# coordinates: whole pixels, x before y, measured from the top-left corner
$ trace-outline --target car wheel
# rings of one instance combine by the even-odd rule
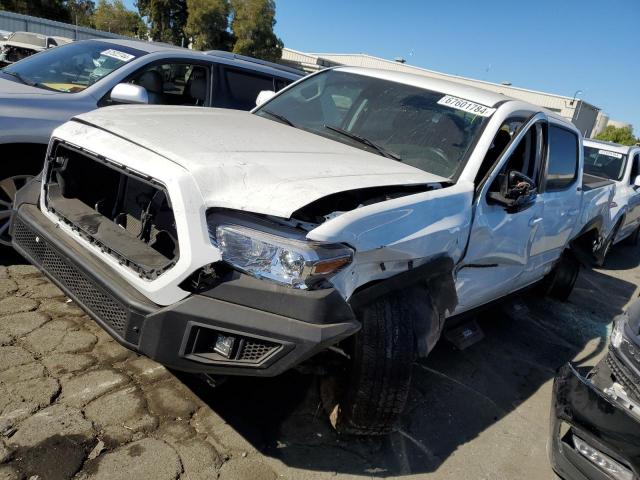
[[[12,210],[16,192],[20,189],[33,178],[33,175],[17,175],[0,180],[0,245],[11,246],[11,238],[9,234],[9,229]]]
[[[337,404],[331,413],[331,422],[339,433],[358,435],[382,435],[390,433],[395,430],[398,419],[404,408],[408,396],[412,373],[412,365],[416,356],[416,345],[413,326],[415,312],[412,308],[412,297],[409,292],[397,292],[376,300],[359,311],[358,316],[362,324],[361,330],[354,336],[351,350],[351,359],[347,374],[342,383],[343,391]]]
[[[580,268],[580,263],[571,251],[566,251],[551,272],[545,276],[541,283],[542,292],[561,301],[567,300],[571,293],[577,280]]]

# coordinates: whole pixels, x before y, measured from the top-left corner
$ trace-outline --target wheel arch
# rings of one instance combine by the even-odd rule
[[[0,144],[0,148],[4,154],[2,156],[4,161],[0,163],[0,178],[6,178],[10,176],[25,174],[34,175],[38,174],[44,166],[48,145],[47,143],[42,143],[14,142]]]
[[[413,288],[419,289],[424,292],[432,307],[432,316],[426,321],[421,321],[424,317],[419,310],[415,312],[413,328],[417,344],[417,352],[420,357],[426,357],[440,337],[443,329],[445,317],[454,311],[458,303],[458,299],[455,287],[454,274],[455,263],[451,257],[443,256],[432,259],[421,265],[383,280],[373,281],[363,285],[356,290],[349,301],[350,306],[356,313],[363,307],[382,297]]]

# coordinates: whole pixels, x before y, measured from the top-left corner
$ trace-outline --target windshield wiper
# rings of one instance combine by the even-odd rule
[[[271,111],[266,109],[260,110],[265,113],[290,126],[296,128],[296,126],[289,119],[282,115]]]
[[[377,151],[381,155],[387,158],[393,159],[397,161],[402,161],[402,158],[397,154],[388,150],[372,141],[366,138],[334,126],[324,124],[325,128],[343,135],[358,142],[362,144],[370,147]]]

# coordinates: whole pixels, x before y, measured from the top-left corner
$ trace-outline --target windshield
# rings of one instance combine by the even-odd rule
[[[584,171],[589,174],[613,180],[620,181],[623,179],[625,170],[627,156],[623,154],[603,149],[584,146]]]
[[[452,179],[460,172],[485,120],[494,110],[489,108],[440,93],[413,86],[387,80],[336,70],[329,70],[300,83],[272,100],[256,111],[256,114],[300,128],[413,166],[427,172]]]
[[[68,93],[76,93],[81,91],[134,59],[143,56],[146,52],[128,47],[99,41],[83,41],[54,48],[24,59],[2,69],[3,73],[13,76],[23,83],[42,88]]]
[[[43,35],[36,34],[24,32],[16,32],[9,36],[8,41],[33,45],[39,47],[46,47],[46,37]]]

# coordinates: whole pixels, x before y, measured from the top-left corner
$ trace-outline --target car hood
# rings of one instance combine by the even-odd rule
[[[30,98],[46,96],[56,96],[65,95],[62,93],[53,91],[28,85],[18,81],[14,81],[10,75],[0,72],[0,98],[13,98],[17,97],[26,98]]]
[[[100,109],[75,117],[79,121],[109,132],[154,152],[183,167],[193,176],[208,206],[243,210],[288,218],[297,210],[317,199],[339,192],[374,187],[425,184],[433,184],[449,180],[393,160],[249,113],[230,110],[189,107],[112,107]]]

